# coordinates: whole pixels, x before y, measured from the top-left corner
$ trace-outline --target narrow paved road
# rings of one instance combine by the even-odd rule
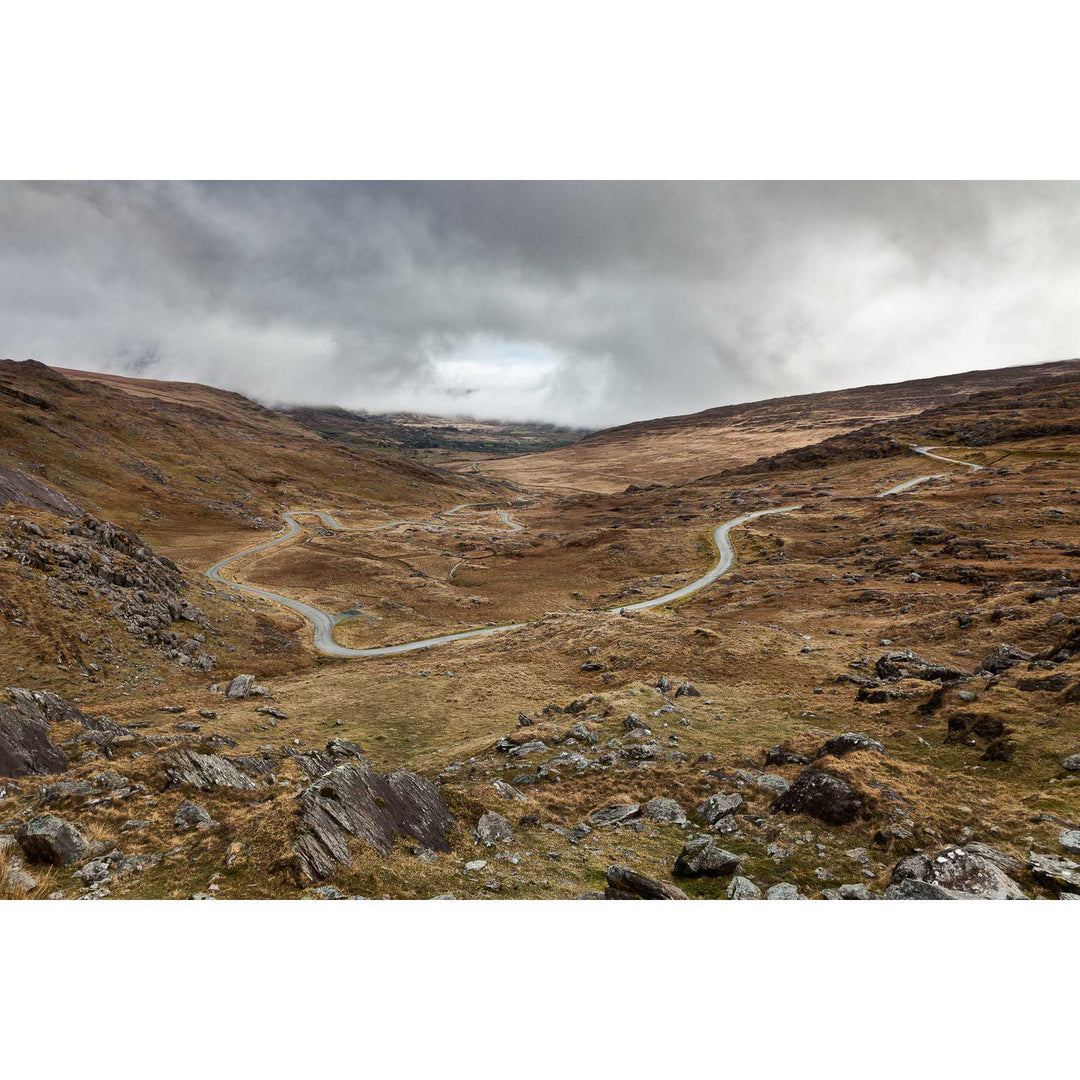
[[[314,628],[314,644],[317,651],[330,656],[353,658],[386,656],[418,650],[454,641],[481,637],[534,624],[538,621],[504,624],[431,637],[395,645],[353,649],[338,644],[334,638],[334,628],[348,616],[334,615],[298,600],[222,577],[219,571],[240,559],[286,542],[301,532],[301,525],[294,519],[297,514],[317,516],[330,530],[350,532],[373,532],[408,525],[430,528],[444,528],[449,526],[436,523],[410,520],[397,520],[374,526],[345,527],[328,510],[286,511],[282,516],[286,523],[286,530],[270,540],[222,559],[207,571],[207,576],[214,581],[287,607],[310,621]],[[602,609],[615,612],[644,610],[659,607],[691,595],[710,585],[730,569],[734,561],[734,551],[730,538],[731,530],[760,517],[800,510],[803,504],[748,512],[717,526],[712,533],[718,555],[717,561],[708,572],[689,584],[649,600]],[[932,474],[914,478],[877,494],[881,497],[899,493],[926,481],[943,477],[949,474]],[[912,450],[930,458],[964,466],[975,472],[983,466],[931,453],[934,448],[911,446]],[[500,518],[512,531],[521,531],[524,527],[511,519],[507,510],[498,510]],[[439,513],[441,518],[473,506],[489,506],[482,503],[463,503]]]

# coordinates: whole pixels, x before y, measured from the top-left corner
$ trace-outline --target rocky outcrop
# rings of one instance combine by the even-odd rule
[[[36,717],[28,716],[17,710],[0,705],[0,777],[15,778],[31,775],[47,775],[65,772],[67,768],[67,760],[64,752],[51,741],[47,722]]]
[[[206,791],[222,788],[229,788],[240,791],[256,791],[255,783],[226,758],[219,755],[206,755],[187,748],[176,753],[169,759],[165,773],[168,786],[187,786]]]
[[[88,596],[108,604],[108,613],[139,641],[161,650],[168,658],[200,672],[212,670],[216,659],[204,649],[204,633],[177,632],[173,626],[189,624],[197,631],[209,629],[204,613],[184,597],[185,586],[180,570],[168,557],[157,555],[134,534],[105,521],[86,515],[69,525],[66,532],[50,532],[36,522],[17,517],[8,518],[6,532],[0,535],[0,557],[13,558],[29,571],[38,571],[50,605],[76,616],[86,609]]]
[[[349,841],[358,838],[383,855],[390,855],[396,837],[410,837],[431,850],[449,851],[446,835],[454,820],[434,784],[414,773],[398,771],[385,778],[361,760],[337,766],[304,789],[297,798],[300,819],[293,848],[296,874],[303,880],[325,880],[342,867],[350,867]]]
[[[81,509],[65,497],[40,481],[18,470],[0,465],[0,505],[13,504],[52,513],[64,518],[74,518],[82,515]]]

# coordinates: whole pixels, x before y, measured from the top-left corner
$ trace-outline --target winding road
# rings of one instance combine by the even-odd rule
[[[541,620],[491,626],[416,640],[395,645],[358,649],[341,646],[334,638],[334,628],[350,616],[343,614],[334,615],[299,600],[222,577],[219,571],[238,560],[286,542],[303,531],[295,515],[317,516],[330,530],[345,532],[374,532],[405,526],[447,528],[445,524],[404,519],[373,526],[349,527],[342,524],[327,510],[307,510],[282,513],[287,529],[272,539],[222,559],[206,572],[210,580],[284,606],[306,618],[314,626],[314,647],[324,655],[346,658],[383,657],[422,649],[459,640],[482,637],[535,624]],[[731,530],[763,516],[792,512],[802,508],[802,503],[746,513],[716,526],[712,534],[718,557],[712,568],[693,582],[652,599],[600,610],[622,613],[656,608],[687,597],[709,586],[732,567],[735,553],[730,539]],[[965,467],[973,471],[981,470],[984,466],[935,454],[933,446],[911,446],[912,450],[927,457]],[[931,479],[943,478],[949,474],[930,474],[911,479],[877,494],[879,498],[899,493]],[[462,503],[438,514],[445,517],[470,507],[496,509],[485,503]],[[524,527],[511,519],[507,510],[498,510],[500,519],[512,531],[521,531]]]

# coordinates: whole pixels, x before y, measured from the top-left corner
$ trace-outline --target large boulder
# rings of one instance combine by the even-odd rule
[[[183,749],[172,756],[165,772],[168,786],[188,786],[203,790],[213,790],[217,788],[230,788],[241,791],[256,791],[256,784],[230,761],[219,755],[205,755],[189,749]]]
[[[654,880],[621,865],[613,865],[606,871],[606,881],[605,898],[611,900],[684,900],[689,898],[681,890],[672,885]]]
[[[865,806],[863,797],[845,781],[836,775],[815,767],[808,767],[801,772],[789,789],[773,802],[771,809],[788,813],[803,813],[833,825],[850,824],[861,814]]]
[[[14,709],[0,705],[0,777],[15,778],[30,775],[48,775],[65,772],[67,768],[67,760],[62,750],[51,741],[47,721],[29,717]]]
[[[336,766],[297,795],[299,821],[293,846],[298,875],[301,879],[318,880],[328,878],[342,866],[350,866],[349,842],[352,837],[359,838],[385,857],[391,853],[395,837],[409,837],[437,852],[450,850],[446,835],[454,819],[434,784],[414,773],[398,771],[385,778],[362,760]]]
[[[676,876],[687,877],[708,876],[712,877],[733,875],[740,869],[740,857],[720,848],[710,837],[693,837],[684,847],[674,863],[673,872]]]
[[[51,814],[37,815],[17,830],[16,839],[28,861],[64,866],[74,865],[86,857],[89,852],[89,843],[83,834],[73,825]]]
[[[893,869],[892,878],[893,885],[910,879],[942,889],[947,892],[982,899],[1025,899],[1025,895],[1018,886],[996,862],[975,850],[963,847],[949,847],[932,856],[914,855],[901,860]]]

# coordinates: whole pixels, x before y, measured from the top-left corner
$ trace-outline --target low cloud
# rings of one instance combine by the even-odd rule
[[[240,391],[268,403],[336,404],[371,410],[403,409],[599,426],[764,397],[1074,356],[1080,353],[1080,184],[632,183],[222,183],[88,184],[0,183],[0,355],[151,377],[200,381]]]

